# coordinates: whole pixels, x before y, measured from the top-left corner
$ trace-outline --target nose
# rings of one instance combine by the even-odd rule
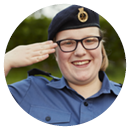
[[[82,56],[86,55],[87,51],[82,45],[81,42],[79,42],[75,51],[74,52],[75,56]]]

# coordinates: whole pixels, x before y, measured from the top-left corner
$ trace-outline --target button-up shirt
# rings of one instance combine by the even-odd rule
[[[54,79],[50,81],[43,77],[39,76],[28,76],[28,78],[19,82],[13,83],[15,84],[8,85],[10,91],[17,102],[25,111],[37,119],[44,122],[56,125],[66,126],[75,125],[87,122],[95,118],[104,112],[114,101],[119,93],[121,89],[120,84],[110,81],[105,73],[106,72],[101,72],[101,73],[99,78],[103,77],[102,80],[102,86],[100,90],[97,93],[86,99],[79,94],[73,89],[68,85],[64,77],[60,78],[56,80]]]

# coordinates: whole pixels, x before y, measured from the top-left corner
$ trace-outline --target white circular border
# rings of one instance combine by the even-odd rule
[[[130,40],[129,42],[130,32],[129,34],[130,27],[129,22],[130,24],[129,13],[130,11],[129,6],[129,2],[128,0],[124,1],[106,1],[102,0],[94,1],[80,1],[76,2],[73,0],[70,3],[70,0],[66,0],[65,3],[63,1],[62,3],[56,0],[54,1],[50,0],[46,1],[40,0],[35,1],[29,0],[21,0],[23,1],[11,0],[12,1],[5,0],[4,2],[0,2],[0,15],[1,18],[0,23],[0,40],[1,48],[0,46],[1,60],[1,68],[0,66],[1,72],[0,76],[1,81],[0,102],[0,110],[1,128],[8,129],[19,130],[28,129],[37,130],[35,129],[41,130],[45,129],[46,126],[48,130],[49,129],[61,129],[61,127],[52,125],[46,124],[37,120],[37,119],[33,118],[23,111],[15,101],[10,93],[5,80],[4,73],[3,62],[4,64],[4,53],[9,39],[16,28],[25,18],[34,12],[44,7],[56,4],[76,4],[88,7],[93,10],[94,10],[100,14],[107,20],[110,22],[110,23],[114,28],[118,34],[121,40],[124,47],[125,53],[127,58],[126,62],[127,62],[126,74],[122,90],[118,97],[111,107],[105,112],[102,115],[91,121],[83,124],[70,127],[62,127],[62,129],[72,129],[72,127],[83,129],[95,130],[96,129],[104,130],[117,129],[122,129],[129,128],[130,112],[129,113],[130,107],[129,102],[130,96],[129,91],[130,93],[130,88],[128,84],[129,80],[128,78],[130,70],[129,70],[128,66],[129,62],[130,62],[128,58],[129,46]]]

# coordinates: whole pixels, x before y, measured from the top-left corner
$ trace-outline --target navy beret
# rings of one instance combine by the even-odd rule
[[[73,5],[59,12],[53,19],[49,27],[48,32],[48,40],[53,40],[53,39],[56,35],[59,32],[65,30],[72,29],[76,29],[80,28],[96,26],[96,27],[100,28],[99,19],[99,15],[95,12],[87,8],[80,6],[77,5]]]

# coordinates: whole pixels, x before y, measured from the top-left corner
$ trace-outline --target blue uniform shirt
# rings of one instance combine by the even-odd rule
[[[76,91],[69,87],[64,77],[61,78],[61,79],[49,81],[46,78],[38,76],[28,76],[28,78],[19,82],[13,83],[15,84],[8,85],[11,92],[13,96],[19,105],[28,113],[39,120],[48,123],[56,125],[66,126],[75,125],[87,122],[93,119],[103,113],[114,101],[119,93],[121,88],[120,86],[121,85],[116,83],[109,80],[105,73],[101,71],[101,75],[99,76],[103,77],[102,86],[102,87],[97,93],[90,97],[86,99],[77,93]]]

